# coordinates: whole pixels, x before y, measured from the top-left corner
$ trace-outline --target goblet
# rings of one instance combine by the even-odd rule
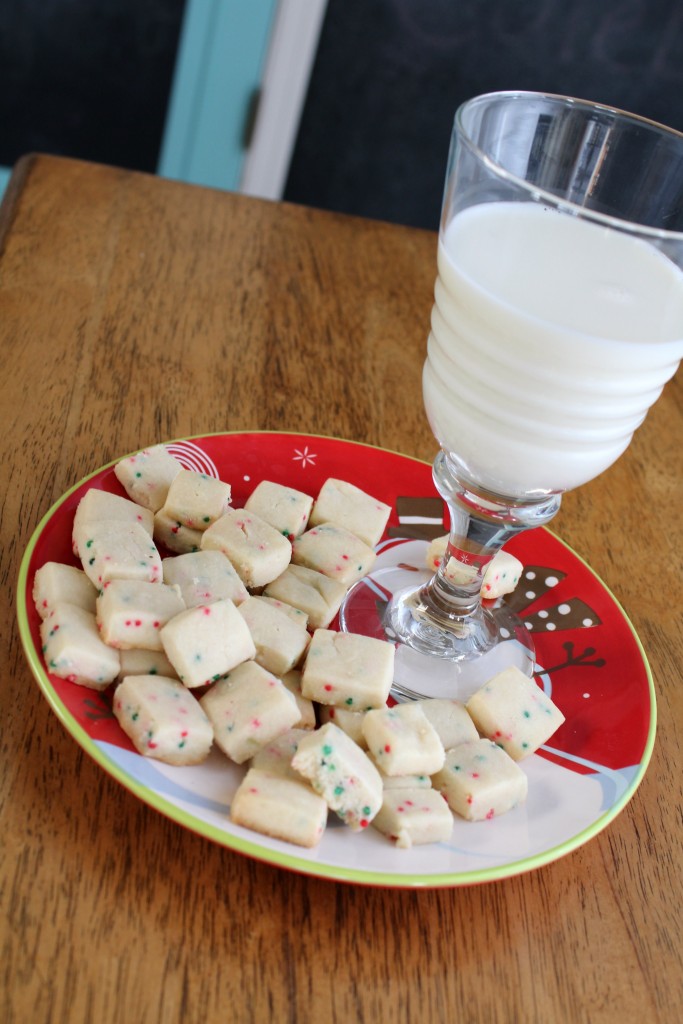
[[[447,553],[429,582],[393,594],[382,623],[386,636],[397,643],[397,692],[406,696],[442,693],[465,696],[503,666],[513,663],[532,675],[535,660],[532,638],[507,608],[482,606],[481,587],[487,563],[517,532],[546,524],[558,512],[562,494],[602,473],[621,455],[683,355],[683,135],[642,118],[603,106],[562,96],[514,92],[483,95],[466,102],[455,114],[438,241],[438,274],[423,380],[425,411],[441,450],[434,463],[434,481],[451,514]]]

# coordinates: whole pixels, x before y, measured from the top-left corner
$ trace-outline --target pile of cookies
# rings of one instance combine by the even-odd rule
[[[473,820],[500,814],[525,799],[527,779],[517,762],[544,743],[564,718],[534,682],[512,669],[491,681],[465,705],[436,699],[388,707],[395,649],[386,641],[330,629],[348,589],[371,569],[391,508],[346,481],[329,478],[315,497],[270,481],[261,481],[240,510],[232,507],[230,484],[185,468],[161,445],[120,461],[114,470],[128,497],[97,489],[88,489],[75,510],[72,548],[82,567],[49,561],[35,573],[33,597],[41,619],[41,637],[46,665],[50,673],[96,690],[113,689],[113,713],[139,753],[175,765],[201,764],[214,746],[247,771],[231,803],[231,820],[244,827],[309,848],[321,840],[331,810],[354,831],[372,825],[400,846],[447,840],[453,828],[453,812]]]

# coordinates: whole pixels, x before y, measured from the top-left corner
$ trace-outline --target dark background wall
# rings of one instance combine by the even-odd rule
[[[683,131],[683,0],[331,0],[285,195],[294,201],[420,226],[437,227],[446,159],[454,111],[469,96],[500,89],[525,89],[564,93],[628,109]]]
[[[683,130],[683,0],[330,0],[285,193],[287,200],[419,226],[436,227],[453,112],[466,97],[496,89],[534,89],[568,93],[629,109]],[[39,149],[150,171],[155,169],[184,3],[180,0],[1,0],[0,5],[0,164],[11,164],[22,152]]]
[[[23,152],[38,151],[78,157],[141,170],[155,171],[185,0],[0,0],[0,163],[10,167]]]

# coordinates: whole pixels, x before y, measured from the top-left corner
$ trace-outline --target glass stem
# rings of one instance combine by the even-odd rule
[[[477,611],[480,604],[482,584],[488,564],[497,552],[519,532],[547,523],[559,509],[561,497],[555,494],[545,497],[535,504],[516,505],[497,496],[477,493],[460,477],[444,453],[440,452],[435,461],[433,474],[436,487],[447,505],[450,516],[450,531],[447,549],[433,579],[423,587],[420,596],[425,615],[447,628],[457,629],[459,623]]]

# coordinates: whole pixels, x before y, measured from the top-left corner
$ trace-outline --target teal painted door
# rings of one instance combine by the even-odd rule
[[[277,0],[187,0],[158,167],[159,175],[208,186],[230,189],[238,188],[245,154],[245,142],[251,110],[258,94]]]

